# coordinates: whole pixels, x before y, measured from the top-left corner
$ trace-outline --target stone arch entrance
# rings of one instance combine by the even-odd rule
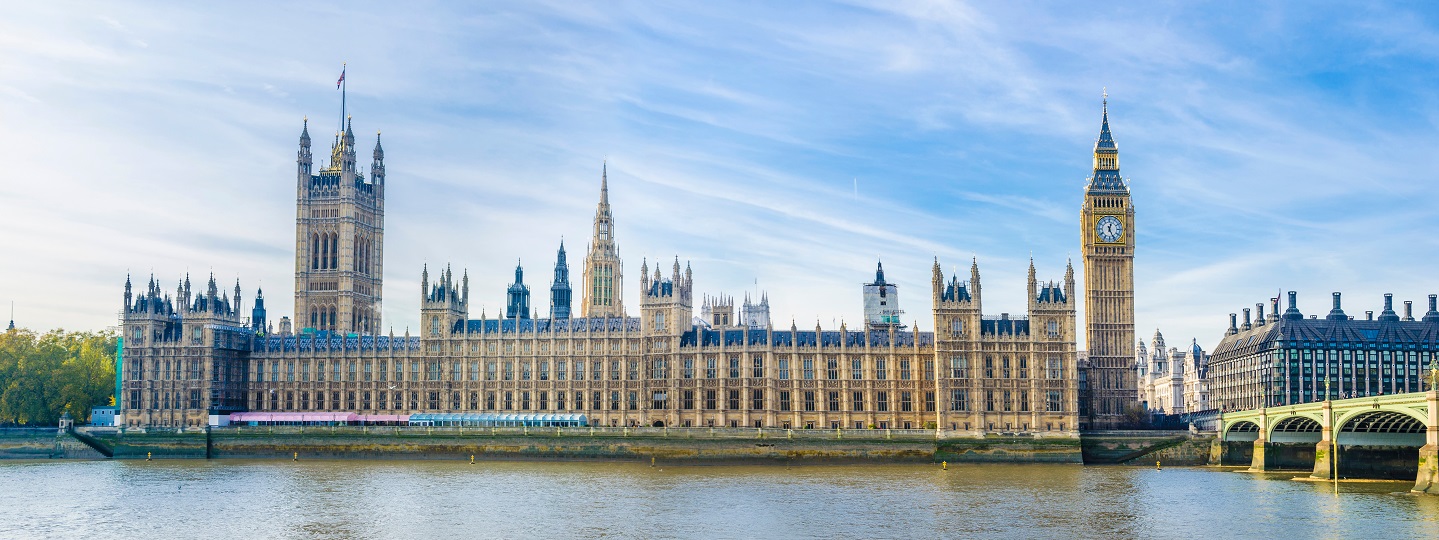
[[[1217,461],[1221,465],[1248,465],[1252,463],[1254,448],[1254,441],[1258,439],[1260,432],[1259,427],[1256,423],[1248,421],[1238,421],[1229,425],[1222,434],[1220,438],[1220,453]]]
[[[665,427],[665,422],[661,420],[657,420],[652,423],[652,427],[662,428]]]
[[[1252,442],[1258,438],[1259,432],[1259,427],[1256,423],[1248,421],[1239,421],[1230,425],[1224,434],[1223,441],[1248,442]]]
[[[1404,412],[1396,411],[1376,410],[1358,413],[1343,420],[1334,434],[1337,447],[1338,474],[1342,478],[1370,478],[1404,480],[1414,478],[1418,471],[1419,449],[1425,445],[1425,434],[1427,430],[1424,421]]]
[[[1291,416],[1271,423],[1265,454],[1264,470],[1278,469],[1301,470],[1310,470],[1314,469],[1318,443],[1323,439],[1323,426],[1317,419],[1305,416]]]
[[[1275,423],[1271,431],[1270,440],[1285,439],[1296,439],[1292,442],[1307,442],[1318,443],[1322,438],[1322,424],[1313,418],[1296,416],[1283,419]]]

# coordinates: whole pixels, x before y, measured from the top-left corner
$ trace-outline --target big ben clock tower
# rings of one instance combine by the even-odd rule
[[[1133,261],[1134,257],[1134,211],[1128,186],[1120,175],[1117,149],[1108,124],[1106,95],[1104,100],[1102,129],[1094,149],[1093,173],[1085,192],[1081,224],[1085,280],[1085,322],[1090,368],[1088,377],[1090,429],[1115,429],[1123,422],[1125,408],[1137,401],[1136,376],[1132,368],[1135,342]]]

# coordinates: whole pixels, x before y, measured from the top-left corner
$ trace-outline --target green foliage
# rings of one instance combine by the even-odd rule
[[[116,335],[111,332],[68,332],[59,329],[40,335],[28,330],[17,330],[0,333],[0,424],[55,425],[63,412],[68,412],[78,422],[87,422],[91,407],[111,404],[114,382]]]
[[[1129,429],[1148,429],[1152,428],[1152,418],[1150,414],[1143,406],[1136,403],[1130,403],[1124,410],[1122,423],[1122,427]]]

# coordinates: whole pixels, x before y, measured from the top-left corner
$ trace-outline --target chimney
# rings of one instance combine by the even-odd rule
[[[1411,322],[1415,320],[1412,313],[1412,309],[1413,301],[1405,301],[1404,304],[1405,305],[1403,321],[1407,321]]]
[[[1333,307],[1330,313],[1326,317],[1327,320],[1348,320],[1348,318],[1341,309],[1341,293],[1337,292],[1333,292]]]
[[[1255,303],[1256,316],[1254,321],[1254,325],[1256,327],[1265,325],[1265,318],[1264,307],[1263,303]]]
[[[1272,308],[1269,317],[1271,321],[1278,321],[1280,317],[1279,302],[1279,297],[1275,297],[1270,299]]]
[[[1236,314],[1234,313],[1229,314],[1230,323],[1226,335],[1234,335],[1238,333],[1238,329],[1236,323]]]
[[[1439,321],[1439,309],[1436,309],[1436,302],[1439,302],[1439,295],[1431,294],[1428,296],[1429,302],[1429,308],[1422,320],[1425,322],[1434,322]]]
[[[1400,319],[1393,309],[1393,293],[1386,293],[1384,296],[1384,308],[1377,320],[1384,321],[1397,321]]]
[[[1244,322],[1241,329],[1246,331],[1252,329],[1251,318],[1251,312],[1249,308],[1242,309],[1244,317],[1243,318]]]
[[[1373,316],[1374,312],[1371,310],[1366,310],[1365,312],[1366,316],[1366,320],[1370,321],[1374,320]]]

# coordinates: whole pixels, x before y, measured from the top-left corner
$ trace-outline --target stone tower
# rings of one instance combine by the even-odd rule
[[[620,317],[625,314],[622,299],[622,261],[618,255],[613,233],[613,219],[608,199],[607,182],[607,164],[602,169],[602,180],[601,195],[594,221],[592,240],[585,260],[583,290],[582,313],[584,317]]]
[[[657,262],[653,275],[649,274],[647,263],[642,263],[640,283],[641,324],[645,336],[664,336],[677,337],[690,328],[693,309],[693,274],[688,263],[682,273],[676,257],[670,277],[664,278]],[[678,350],[670,348],[678,343],[671,343],[666,346],[671,350]]]
[[[876,277],[874,282],[863,285],[864,316],[866,326],[882,328],[892,326],[902,329],[901,318],[903,312],[899,309],[896,284],[886,282],[881,262],[877,264]]]
[[[1108,124],[1106,95],[1103,105],[1101,132],[1094,148],[1093,172],[1086,190],[1082,211],[1081,230],[1085,284],[1085,325],[1090,366],[1089,383],[1091,397],[1089,427],[1093,429],[1114,429],[1122,422],[1125,409],[1137,399],[1136,373],[1132,368],[1135,341],[1133,264],[1135,246],[1134,211],[1128,186],[1120,175],[1119,155]]]
[[[550,315],[551,319],[567,319],[571,318],[572,292],[569,280],[569,268],[567,263],[565,249],[562,241],[558,251],[551,291]]]
[[[523,283],[523,267],[517,260],[517,266],[515,270],[515,281],[507,289],[507,299],[506,318],[513,319],[530,319],[530,291],[528,286]]]
[[[348,117],[344,131],[335,137],[328,166],[312,174],[311,143],[307,123],[302,131],[297,159],[297,186],[295,316],[297,326],[304,332],[326,331],[341,334],[376,334],[380,328],[383,250],[384,178],[383,150],[377,133],[369,179],[365,178],[356,163],[355,138]]]
[[[427,339],[433,339],[445,336],[456,330],[457,326],[468,318],[468,295],[469,283],[467,271],[463,273],[460,283],[456,284],[451,270],[448,266],[443,270],[438,272],[437,279],[432,285],[427,265],[422,269],[421,286],[422,293],[421,304],[421,321],[423,336]]]

